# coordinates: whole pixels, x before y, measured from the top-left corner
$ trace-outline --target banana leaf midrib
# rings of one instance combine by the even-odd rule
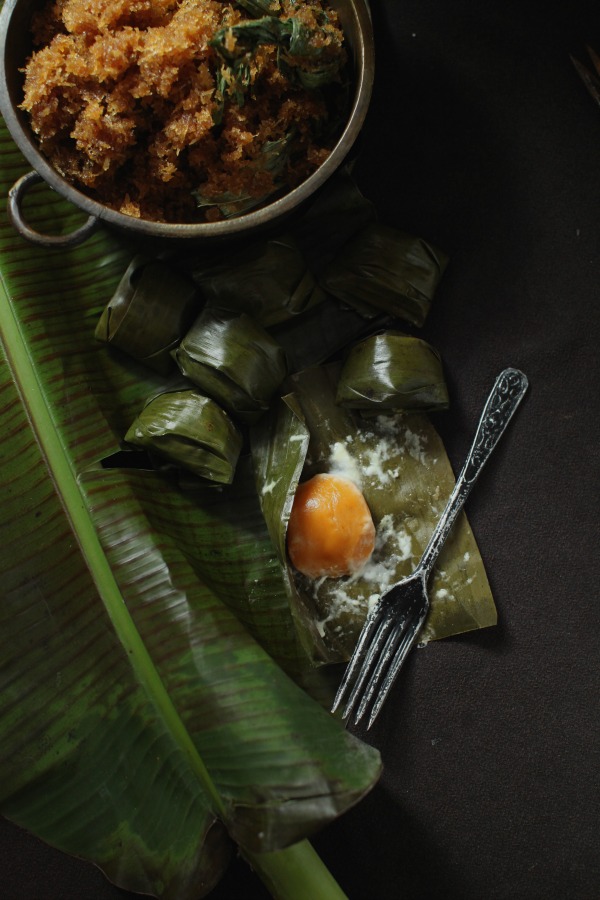
[[[67,453],[48,407],[20,325],[8,296],[4,280],[0,271],[0,305],[4,307],[0,320],[0,329],[7,358],[24,407],[27,411],[32,430],[62,502],[65,512],[101,600],[125,650],[137,677],[152,701],[172,736],[186,756],[193,771],[214,805],[214,812],[224,815],[225,809],[221,798],[198,752],[171,699],[125,604],[121,593],[98,538],[85,500]]]

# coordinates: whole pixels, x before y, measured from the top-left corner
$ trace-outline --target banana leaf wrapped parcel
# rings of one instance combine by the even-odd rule
[[[431,243],[375,221],[359,231],[340,251],[320,276],[320,283],[323,288],[344,303],[359,308],[364,305],[382,311],[420,327],[424,324],[435,292],[448,263],[448,257]]]
[[[219,484],[228,484],[232,482],[243,441],[240,433],[226,412],[210,398],[205,396],[190,382],[176,381],[149,399],[125,435],[124,443],[147,451],[151,457],[156,456],[160,468],[161,461],[185,469],[202,479]]]
[[[235,418],[241,421],[256,420],[268,407],[271,399],[287,373],[285,353],[267,331],[246,314],[207,306],[199,315],[174,352],[174,357],[182,374],[218,403]]]
[[[138,253],[132,260],[97,323],[95,334],[96,339],[119,349],[163,375],[167,375],[175,369],[171,355],[172,350],[177,346],[193,321],[200,306],[197,287],[185,273],[162,260],[150,258]]]
[[[346,170],[332,180],[284,234],[252,243],[214,260],[187,254],[182,256],[181,265],[198,286],[207,304],[247,312],[267,328],[284,323],[332,297],[340,308],[351,308],[367,320],[384,314],[420,327],[424,324],[437,288],[448,263],[446,254],[429,242],[379,221],[373,206],[360,191]]]
[[[345,360],[337,386],[336,401],[339,405],[362,410],[417,409],[432,411],[448,409],[449,399],[440,355],[431,345],[419,338],[392,330],[388,330],[371,336],[352,347]]]
[[[167,258],[151,259],[135,257],[98,323],[95,335],[167,375],[173,368],[180,344],[201,311],[211,309],[249,315],[257,326],[266,329],[287,354],[289,372],[320,364],[353,342],[384,328],[393,328],[395,317],[422,326],[447,262],[445,255],[425,241],[379,223],[372,203],[363,196],[348,171],[342,171],[314,199],[303,214],[284,233],[207,255],[199,250],[173,253]]]
[[[266,328],[276,325],[302,313],[325,297],[312,272],[308,269],[302,249],[291,234],[282,234],[236,247],[232,251],[208,260],[201,255],[184,259],[181,265],[198,287],[204,301],[209,306],[249,313],[260,325]]]

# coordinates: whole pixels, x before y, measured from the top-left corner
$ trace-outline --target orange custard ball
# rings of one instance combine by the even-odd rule
[[[374,548],[376,532],[368,506],[359,488],[347,478],[331,474],[319,474],[298,486],[288,526],[287,543],[289,556],[294,567],[309,578],[318,578],[322,576],[337,577],[351,574],[359,569],[369,560]]]

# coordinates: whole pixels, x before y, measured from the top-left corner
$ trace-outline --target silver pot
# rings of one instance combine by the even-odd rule
[[[30,242],[47,247],[66,247],[82,243],[102,223],[135,237],[164,240],[206,241],[239,238],[271,226],[294,213],[323,185],[345,160],[356,141],[365,119],[371,97],[374,73],[374,54],[372,26],[368,0],[330,0],[331,5],[338,10],[348,45],[352,52],[355,88],[348,120],[335,147],[327,159],[307,180],[284,196],[259,209],[224,221],[193,224],[165,224],[127,216],[103,205],[82,193],[64,179],[41,154],[25,113],[19,108],[23,95],[23,76],[21,70],[31,52],[30,24],[33,11],[40,6],[40,0],[5,0],[0,15],[0,110],[13,139],[33,169],[17,181],[9,191],[8,200],[9,217],[16,230]],[[79,229],[67,235],[55,236],[41,234],[28,226],[22,208],[25,195],[32,186],[42,180],[89,216]]]

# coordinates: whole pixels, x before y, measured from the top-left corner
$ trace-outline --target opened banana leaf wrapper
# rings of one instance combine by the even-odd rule
[[[453,472],[439,436],[426,413],[397,411],[365,419],[358,412],[341,408],[335,401],[340,367],[334,365],[307,370],[291,378],[293,389],[252,431],[252,450],[261,505],[281,565],[287,569],[290,602],[307,641],[315,641],[315,627],[328,661],[348,659],[367,614],[384,590],[413,570],[427,543],[454,485]],[[322,471],[338,473],[359,485],[370,509],[376,529],[375,549],[368,563],[356,573],[344,577],[311,579],[294,571],[286,549],[286,532],[298,483]],[[491,625],[496,623],[496,613],[485,569],[466,516],[462,515],[442,554],[431,585],[431,611],[421,638],[423,642]]]

